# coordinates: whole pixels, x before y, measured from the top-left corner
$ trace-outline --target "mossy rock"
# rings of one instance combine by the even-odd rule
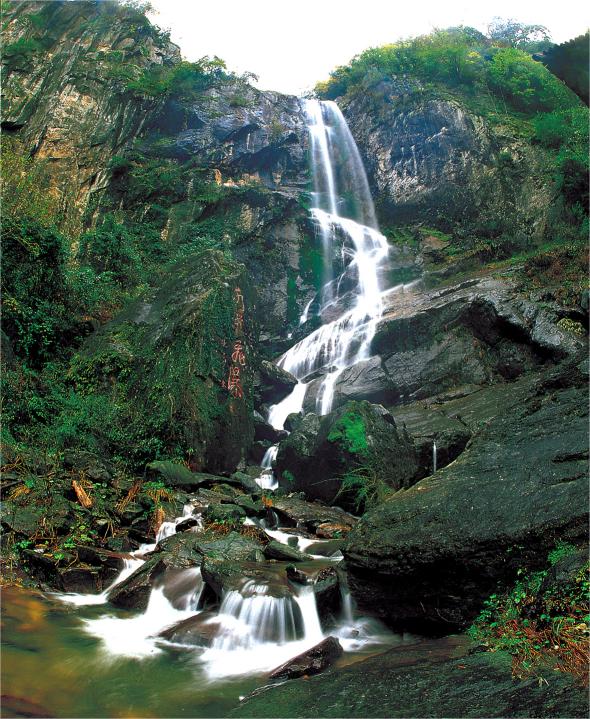
[[[103,420],[97,427],[106,450],[129,458],[138,469],[154,458],[187,457],[195,468],[214,473],[231,473],[245,457],[253,438],[253,419],[252,379],[257,361],[253,349],[256,345],[256,332],[252,317],[254,302],[245,268],[218,251],[208,250],[187,258],[173,267],[167,280],[158,291],[149,290],[118,317],[87,341],[72,367],[71,376],[78,389],[108,398],[116,394],[117,402],[109,405],[111,413],[106,431]],[[241,340],[245,355],[245,364],[240,366],[241,392],[235,396],[226,389],[236,339]],[[110,374],[106,383],[101,357],[116,351],[125,357],[124,367]],[[164,472],[177,483],[190,486],[192,480],[187,472],[169,467]],[[237,308],[235,298],[238,287],[244,299],[243,329],[235,324]]]
[[[280,486],[291,491],[303,491],[308,499],[319,499],[329,503],[335,503],[349,510],[359,510],[359,504],[347,490],[346,477],[358,478],[358,486],[362,485],[363,480],[378,482],[392,489],[410,486],[416,474],[417,467],[415,452],[412,442],[405,433],[398,430],[392,416],[381,405],[374,405],[366,401],[352,401],[323,417],[308,413],[297,425],[289,437],[281,442],[276,462],[276,469]]]
[[[212,523],[219,523],[239,521],[246,517],[246,512],[244,508],[235,504],[220,504],[211,505],[205,510],[204,515],[205,521]]]
[[[177,488],[179,487],[188,491],[197,489],[207,484],[210,484],[220,479],[219,477],[203,473],[195,473],[190,470],[184,465],[170,461],[155,461],[150,463],[146,467],[146,474],[151,478],[161,479],[167,486]]]

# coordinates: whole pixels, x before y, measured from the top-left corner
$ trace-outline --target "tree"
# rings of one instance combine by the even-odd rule
[[[503,19],[496,16],[488,26],[488,36],[495,44],[507,47],[511,47],[530,52],[537,52],[546,49],[552,45],[551,37],[547,27],[540,25],[528,25],[520,23],[513,19]]]

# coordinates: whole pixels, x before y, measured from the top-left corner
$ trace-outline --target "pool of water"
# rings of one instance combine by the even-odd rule
[[[250,675],[224,680],[209,681],[200,668],[196,653],[188,649],[167,647],[153,656],[134,659],[114,655],[106,651],[101,640],[84,631],[83,619],[102,616],[105,607],[69,607],[56,599],[13,587],[7,587],[2,590],[2,717],[224,717],[239,703],[240,698],[264,682],[264,678]],[[109,608],[111,614],[126,614]]]
[[[266,682],[266,672],[248,673],[235,677],[210,679],[201,658],[202,650],[155,642],[153,654],[134,657],[111,651],[108,644],[88,631],[89,621],[106,616],[132,619],[136,614],[105,605],[75,606],[64,603],[57,596],[45,595],[15,587],[5,587],[2,592],[2,701],[0,717],[224,717],[238,704],[241,698]],[[385,650],[393,644],[412,641],[411,637],[387,635],[377,644],[368,644],[360,650],[345,653],[340,662],[346,664]]]

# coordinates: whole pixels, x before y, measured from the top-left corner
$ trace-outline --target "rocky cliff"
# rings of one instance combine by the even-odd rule
[[[300,99],[258,90],[214,60],[183,62],[177,48],[138,11],[106,1],[11,3],[4,27],[3,131],[25,161],[21,175],[42,166],[62,210],[45,218],[12,206],[5,239],[11,277],[4,279],[7,335],[2,337],[9,409],[10,521],[4,522],[14,538],[32,536],[41,511],[31,511],[24,471],[47,482],[47,508],[56,507],[49,542],[63,541],[78,505],[69,484],[74,475],[102,500],[86,515],[93,532],[119,524],[142,540],[150,530],[141,505],[125,510],[124,497],[147,476],[177,490],[176,481],[221,485],[226,503],[245,502],[253,516],[270,516],[251,484],[266,448],[281,440],[275,467],[280,485],[272,510],[290,527],[300,524],[339,541],[356,520],[322,501],[364,514],[343,546],[353,595],[364,610],[400,627],[441,632],[467,626],[499,581],[510,584],[522,569],[537,569],[560,538],[578,545],[584,530],[584,354],[588,323],[584,201],[587,185],[580,158],[583,135],[579,102],[570,100],[539,117],[452,85],[429,83],[415,72],[368,75],[364,92],[344,93],[338,98],[363,157],[391,253],[382,280],[389,288],[368,359],[343,371],[335,386],[334,412],[322,419],[311,412],[319,381],[314,379],[303,415],[288,418],[289,437],[266,424],[264,412],[293,387],[294,379],[273,365],[281,353],[319,324],[317,316],[300,325],[301,312],[322,286],[322,251],[309,212],[308,138]],[[245,516],[238,505],[210,512],[222,523]],[[55,325],[76,302],[76,321]],[[170,481],[170,459],[190,465],[174,471]],[[43,496],[33,481],[32,499]]]

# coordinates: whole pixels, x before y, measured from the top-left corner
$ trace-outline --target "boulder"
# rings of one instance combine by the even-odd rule
[[[272,499],[272,508],[278,516],[282,524],[286,525],[285,530],[289,527],[299,527],[314,533],[321,524],[328,522],[351,529],[358,522],[357,518],[338,507],[331,507],[318,503],[312,503],[294,495],[280,496],[274,495]]]
[[[361,611],[366,610],[397,626],[418,629],[435,628],[444,631],[469,624],[481,608],[484,599],[495,591],[498,583],[514,581],[518,569],[540,568],[557,539],[578,543],[587,531],[587,362],[572,361],[545,372],[524,399],[517,397],[496,409],[497,415],[477,434],[459,458],[436,474],[391,497],[387,502],[366,514],[348,536],[344,548],[351,589]]]
[[[255,481],[252,476],[243,472],[237,472],[230,476],[230,480],[237,482],[242,489],[249,494],[258,495],[261,493],[261,489]]]
[[[297,384],[297,379],[287,371],[264,359],[260,364],[259,373],[259,383],[255,390],[259,403],[271,405],[276,404],[281,401],[289,395]]]
[[[114,472],[114,468],[111,464],[92,452],[81,450],[73,450],[64,450],[63,461],[64,467],[82,472],[90,479],[95,482],[100,482],[107,483],[111,481]]]
[[[205,521],[209,523],[214,523],[235,522],[245,518],[246,512],[244,508],[235,504],[220,504],[212,504],[207,507],[203,515]]]
[[[59,571],[62,586],[65,592],[84,593],[99,593],[103,588],[100,574],[98,570],[92,568],[82,567],[71,567]]]
[[[283,683],[249,695],[229,716],[236,717],[255,717],[259,719],[279,716],[296,717],[358,717],[362,719],[384,717],[406,719],[410,717],[547,717],[586,717],[588,712],[588,695],[586,689],[577,684],[571,675],[541,667],[530,678],[515,681],[511,672],[512,658],[507,652],[469,654],[473,646],[465,637],[447,637],[442,639],[416,643],[412,646],[405,643],[388,651],[349,666],[332,668],[329,673]]]
[[[223,478],[217,476],[204,473],[197,473],[193,472],[184,465],[170,461],[156,461],[149,463],[146,467],[146,474],[149,479],[161,480],[169,487],[178,488],[188,491],[194,491],[204,486],[223,481]]]
[[[229,591],[238,591],[244,596],[252,596],[256,594],[263,594],[270,597],[285,598],[293,596],[293,591],[288,582],[284,565],[271,564],[266,562],[224,561],[206,557],[202,566],[202,577],[220,599]],[[259,589],[264,586],[263,592]]]
[[[318,644],[306,651],[289,660],[282,665],[272,671],[269,676],[269,679],[283,681],[289,679],[293,679],[304,676],[309,676],[321,673],[335,662],[343,653],[343,649],[339,642],[335,637],[329,636]]]
[[[281,430],[277,430],[271,425],[256,411],[254,414],[254,438],[256,442],[270,442],[271,445],[276,444],[287,436],[287,432]]]
[[[166,564],[161,557],[156,556],[149,559],[132,574],[112,589],[108,596],[109,602],[121,608],[144,611],[147,607],[151,591],[157,579],[162,577],[166,569]]]
[[[306,415],[292,434],[280,444],[275,469],[281,487],[293,491],[303,491],[308,499],[318,499],[352,509],[358,506],[355,496],[346,488],[345,478],[358,475],[374,477],[393,489],[410,486],[417,471],[417,466],[414,448],[406,433],[399,431],[391,414],[381,406],[363,402],[350,402],[326,416]]]
[[[220,561],[255,561],[261,554],[262,545],[250,538],[232,531],[222,537],[206,530],[198,533],[187,532],[173,535],[161,541],[158,546],[156,552],[169,559],[168,561],[177,565],[193,566],[200,565],[205,557]]]
[[[272,540],[264,547],[264,554],[267,559],[272,559],[280,561],[295,562],[309,561],[313,558],[308,554],[303,553],[293,547],[284,544],[274,540]]]
[[[180,644],[191,646],[207,647],[211,645],[215,637],[220,630],[221,624],[218,619],[217,614],[211,611],[202,611],[195,615],[179,622],[163,630],[158,636],[170,642]]]

